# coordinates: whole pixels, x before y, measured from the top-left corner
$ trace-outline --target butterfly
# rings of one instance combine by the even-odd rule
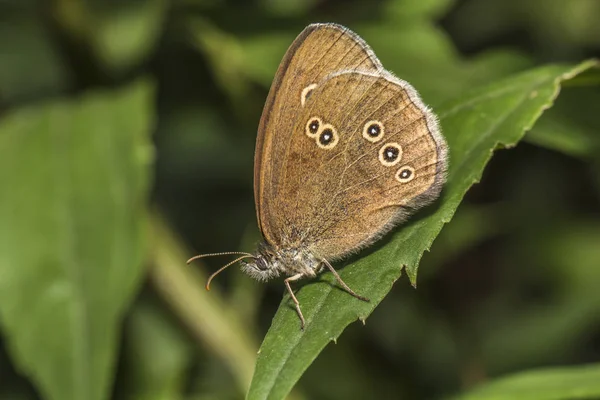
[[[366,42],[350,30],[338,24],[312,24],[305,28],[289,47],[277,71],[265,104],[258,130],[254,164],[254,190],[257,219],[263,238],[255,253],[235,252],[206,254],[191,258],[188,263],[198,258],[215,255],[236,254],[240,256],[211,275],[207,283],[207,290],[212,279],[224,269],[241,260],[243,272],[256,279],[263,281],[282,276],[300,319],[302,330],[306,323],[299,303],[290,284],[300,279],[316,277],[324,269],[331,271],[343,289],[351,295],[365,301],[369,300],[354,292],[341,278],[331,264],[374,243],[418,209],[429,204],[438,197],[444,184],[448,160],[446,143],[434,114],[423,102],[414,88],[385,69]]]

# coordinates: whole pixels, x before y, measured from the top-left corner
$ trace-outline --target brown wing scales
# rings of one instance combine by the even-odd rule
[[[272,244],[278,244],[280,239],[276,235],[277,229],[270,224],[280,215],[277,205],[281,182],[281,171],[285,153],[294,130],[294,124],[301,107],[301,93],[308,85],[322,81],[325,77],[336,71],[347,70],[378,71],[382,66],[366,44],[358,36],[337,24],[314,24],[306,28],[290,46],[277,72],[266,102],[259,127],[256,145],[254,179],[256,209],[260,227],[265,239]]]
[[[279,202],[277,215],[281,216],[270,221],[274,230],[282,235],[276,239],[285,246],[292,246],[307,242],[314,252],[328,259],[335,259],[370,243],[400,221],[417,205],[424,205],[439,194],[445,166],[445,144],[432,117],[410,86],[386,73],[372,74],[357,72],[346,72],[331,76],[319,85],[298,115],[291,139],[282,155],[281,169],[277,170],[279,185],[275,193]],[[315,116],[337,129],[339,140],[333,149],[323,149],[316,144],[316,139],[305,134],[306,121]],[[371,121],[379,121],[385,130],[382,139],[375,143],[363,138],[364,125]],[[396,165],[388,166],[382,164],[382,147],[389,145],[402,151]],[[404,166],[410,170],[411,180],[402,183],[396,176]]]

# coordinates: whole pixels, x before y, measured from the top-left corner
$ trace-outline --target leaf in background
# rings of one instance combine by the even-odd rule
[[[466,88],[486,83],[515,72],[524,70],[532,65],[530,59],[518,52],[505,50],[489,52],[467,60],[463,59],[455,48],[449,36],[431,20],[452,5],[450,0],[430,0],[418,3],[403,0],[385,2],[381,11],[383,18],[374,22],[364,22],[350,27],[371,45],[385,67],[417,87],[426,100],[452,97]],[[220,87],[242,108],[247,108],[246,98],[251,83],[258,83],[268,88],[286,51],[294,39],[301,32],[296,27],[262,32],[258,34],[239,36],[223,31],[205,19],[193,17],[186,21],[196,46],[206,57]]]
[[[248,91],[250,87],[246,74],[244,73],[243,58],[243,49],[240,43],[234,36],[229,33],[225,32],[207,19],[199,17],[192,17],[186,20],[186,24],[189,31],[193,45],[205,56],[209,63],[216,81],[227,94],[231,97],[234,102],[244,102]]]
[[[278,66],[288,48],[299,32],[286,32],[265,33],[240,39],[241,45],[243,52],[245,73],[251,79],[267,88],[271,85],[274,76]]]
[[[596,158],[593,161],[592,166],[594,177],[594,181],[596,189],[596,194],[597,192],[600,197],[600,154],[596,154]]]
[[[321,0],[260,0],[260,5],[266,12],[268,14],[281,17],[288,17],[296,15],[306,14],[310,8],[314,7]]]
[[[8,6],[0,4],[0,102],[29,99],[35,96],[51,94],[55,94],[65,89],[69,83],[68,71],[62,63],[48,34],[45,30],[42,22],[33,11],[18,13],[9,13],[1,8]]]
[[[598,104],[600,104],[600,94],[598,90],[600,86],[600,71],[594,70],[578,79],[583,86],[578,85],[570,89],[564,96],[560,96],[552,110],[541,118],[538,124],[526,135],[525,140],[534,144],[586,160],[590,160],[600,153],[600,121],[597,116]]]
[[[482,302],[471,317],[475,322],[471,330],[484,331],[479,335],[478,346],[481,353],[480,357],[488,374],[509,371],[517,366],[521,368],[558,363],[569,350],[582,348],[580,354],[585,352],[585,345],[600,322],[600,292],[597,288],[600,277],[598,262],[600,258],[600,219],[590,217],[579,220],[572,216],[561,223],[543,227],[531,234],[534,238],[529,238],[524,234],[514,237],[515,246],[508,248],[508,253],[522,260],[531,273],[537,273],[538,280],[549,279],[557,282],[552,297],[541,303],[523,304],[515,311],[514,304],[506,305],[501,300]],[[506,297],[505,291],[501,296]]]
[[[436,239],[435,246],[435,251],[427,255],[427,259],[422,260],[421,263],[426,262],[426,269],[421,272],[421,280],[424,274],[428,277],[435,276],[441,267],[450,260],[463,254],[489,240],[502,234],[506,234],[507,228],[505,223],[502,218],[502,208],[499,204],[489,205],[476,205],[468,204],[461,206],[455,215],[453,215],[452,223],[447,225]]]
[[[356,28],[357,32],[370,44],[385,67],[398,76],[414,85],[422,95],[426,103],[439,103],[444,99],[454,98],[467,89],[492,82],[500,78],[525,69],[532,63],[524,56],[514,51],[497,51],[485,53],[470,59],[463,59],[456,50],[448,35],[430,21],[417,19],[410,19],[401,23],[391,20],[375,24],[366,24]]]
[[[97,12],[93,14],[98,26],[93,36],[94,44],[100,60],[110,70],[120,71],[130,68],[146,58],[154,49],[158,42],[162,29],[162,25],[167,9],[167,0],[144,0],[132,2],[115,3],[99,18]]]
[[[145,205],[147,201],[151,158],[149,137],[152,120],[152,91],[147,83],[138,83],[118,91],[89,94],[80,99],[52,103],[16,111],[0,121],[0,184],[3,189],[0,205],[0,320],[11,357],[19,369],[28,375],[47,400],[102,400],[109,396],[122,316],[143,275]]]
[[[159,128],[167,139],[160,143],[161,147],[161,162],[168,163],[169,167],[168,171],[169,179],[178,179],[182,176],[193,175],[199,184],[204,185],[208,181],[239,180],[245,182],[244,171],[251,170],[253,161],[252,153],[247,150],[253,149],[254,142],[234,142],[235,136],[232,127],[227,124],[220,115],[217,108],[197,103],[193,103],[162,114]],[[211,173],[219,170],[219,174]]]
[[[545,110],[549,108],[558,94],[562,82],[596,66],[595,62],[587,62],[577,66],[551,66],[530,71],[472,91],[441,106],[437,110],[450,149],[450,166],[447,183],[440,202],[417,217],[373,250],[371,254],[345,266],[339,273],[346,283],[356,291],[369,297],[371,302],[365,303],[353,298],[338,288],[330,273],[323,274],[321,278],[324,282],[311,282],[298,291],[298,296],[307,324],[304,332],[300,331],[298,318],[286,295],[283,300],[261,347],[252,383],[248,393],[248,399],[283,399],[300,377],[329,341],[336,340],[346,326],[357,319],[364,320],[389,291],[405,266],[410,279],[415,285],[418,265],[423,252],[428,250],[444,224],[450,220],[468,189],[480,179],[485,166],[496,148],[515,146]]]
[[[195,349],[186,334],[158,304],[143,298],[136,303],[128,320],[124,345],[126,370],[123,384],[126,388],[125,399],[140,400],[175,400],[184,398],[184,389],[188,374],[188,369],[193,359]]]
[[[462,2],[452,14],[446,24],[453,36],[467,48],[476,48],[505,35],[519,32],[533,42],[530,46],[540,52],[545,52],[551,59],[563,59],[567,57],[582,57],[585,53],[584,49],[600,44],[600,28],[597,22],[600,11],[600,2],[593,0],[566,1],[562,0],[535,0],[525,1],[517,0],[495,1],[468,0]]]
[[[246,388],[251,378],[256,349],[253,333],[245,329],[235,309],[231,308],[224,297],[215,288],[209,292],[203,288],[207,278],[200,269],[196,270],[180,262],[188,256],[180,241],[159,215],[154,215],[152,219],[152,246],[151,256],[154,266],[150,272],[150,278],[157,292],[172,309],[195,337],[209,351],[221,359],[229,367],[241,393]],[[230,382],[229,387],[235,386]]]
[[[447,34],[421,15],[428,10],[409,10],[415,12],[414,16],[402,14],[402,21],[398,22],[398,16],[391,14],[381,21],[353,26],[352,29],[365,39],[375,51],[385,67],[417,87],[427,102],[455,96],[466,88],[494,81],[499,78],[525,69],[531,66],[531,61],[519,52],[505,50],[489,52],[467,60],[461,58]],[[289,30],[265,33],[239,39],[241,55],[237,55],[236,78],[257,82],[266,87],[270,86],[276,70],[287,49],[299,32]]]
[[[455,400],[557,400],[594,399],[600,397],[600,365],[596,364],[584,366],[546,369],[521,373],[493,381],[473,390],[465,395],[459,397]]]
[[[526,136],[526,141],[539,146],[559,151],[571,156],[585,159],[594,154],[593,150],[598,148],[596,142],[600,143],[600,135],[578,124],[575,124],[567,119],[552,115],[545,118]]]
[[[431,19],[438,18],[454,5],[455,0],[423,0],[419,1],[409,0],[389,0],[385,3],[383,15],[390,19],[396,19],[400,20],[413,19],[417,17]]]
[[[60,26],[72,36],[75,41],[85,43],[89,46],[99,62],[108,72],[118,74],[137,65],[149,55],[158,43],[167,9],[167,0],[142,0],[123,2],[110,2],[110,6],[99,0],[93,1],[76,0],[72,1],[55,1],[53,12]]]

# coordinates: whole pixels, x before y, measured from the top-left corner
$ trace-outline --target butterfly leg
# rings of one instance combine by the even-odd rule
[[[295,307],[301,321],[301,329],[304,330],[305,324],[305,320],[300,307],[300,304],[295,295],[290,285],[290,282],[298,280],[304,277],[304,276],[305,275],[300,273],[287,278],[284,281],[288,291],[290,294],[295,304]]]
[[[343,289],[349,293],[350,295],[363,301],[369,302],[370,300],[367,298],[359,295],[352,290],[342,279],[338,273],[329,262],[325,259],[321,259],[322,263],[326,266],[327,266]]]

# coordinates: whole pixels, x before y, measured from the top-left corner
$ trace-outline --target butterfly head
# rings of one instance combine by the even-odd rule
[[[320,262],[311,252],[304,248],[293,248],[277,249],[265,243],[261,243],[258,247],[256,254],[248,261],[241,261],[241,267],[243,272],[260,281],[265,281],[284,275],[289,275],[302,274],[308,276],[315,276],[317,271],[320,266]]]
[[[253,278],[260,281],[266,281],[279,276],[282,272],[281,265],[282,267],[281,260],[277,252],[270,246],[262,242],[258,247],[256,254],[248,261],[241,261],[241,270]]]

